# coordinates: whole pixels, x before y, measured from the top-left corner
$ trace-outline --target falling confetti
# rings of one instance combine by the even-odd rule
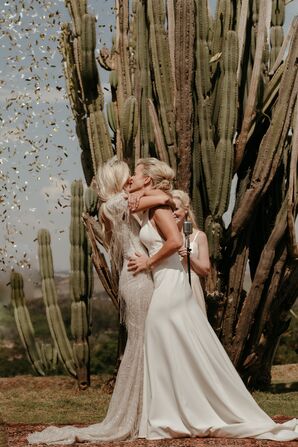
[[[0,3],[0,24],[1,28],[0,43],[1,52],[0,73],[0,209],[1,217],[0,250],[0,271],[8,271],[17,266],[24,268],[36,267],[36,235],[39,228],[44,227],[48,228],[52,234],[53,248],[61,259],[68,248],[68,236],[70,193],[70,182],[76,178],[83,178],[80,162],[80,151],[66,92],[63,70],[62,57],[58,49],[62,23],[70,20],[63,0],[11,0]],[[99,7],[97,0],[93,0],[88,3],[90,12],[97,15],[98,37],[98,46],[110,45],[111,34],[108,28],[114,21],[113,0],[104,1]],[[61,237],[65,241],[55,246],[54,241]],[[107,84],[108,74],[102,81]],[[67,255],[64,264],[68,266]]]

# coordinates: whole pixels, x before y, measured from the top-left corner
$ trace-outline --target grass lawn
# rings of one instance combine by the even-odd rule
[[[84,423],[88,424],[98,422],[103,418],[106,412],[111,395],[102,388],[110,376],[102,375],[92,377],[92,386],[84,391],[79,391],[74,380],[65,376],[42,377],[24,376],[19,376],[8,378],[0,378],[0,407],[3,419],[6,423],[15,424],[65,424]],[[298,391],[287,391],[275,393],[254,392],[253,396],[261,407],[271,416],[280,415],[294,417],[298,415]],[[291,382],[296,381],[296,374],[298,370],[298,365],[292,365],[290,376]],[[281,383],[280,371],[277,371],[273,377],[273,383]]]

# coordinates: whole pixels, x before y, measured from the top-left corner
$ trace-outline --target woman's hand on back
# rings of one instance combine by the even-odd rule
[[[142,256],[140,253],[135,253],[135,257],[131,257],[129,258],[128,267],[128,271],[134,272],[133,273],[133,275],[135,275],[140,272],[147,270],[148,270],[148,261],[149,257],[143,254]]]

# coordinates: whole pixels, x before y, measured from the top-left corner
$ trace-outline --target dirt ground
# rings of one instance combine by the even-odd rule
[[[192,439],[191,437],[182,439],[153,441],[139,440],[127,442],[83,443],[78,443],[74,445],[78,447],[85,445],[89,447],[182,447],[206,447],[208,446],[219,447],[298,447],[298,441],[284,442],[267,441],[251,439],[235,439],[201,438]],[[40,431],[47,426],[44,424],[36,424],[32,425],[24,424],[14,424],[8,423],[5,428],[7,440],[2,439],[3,429],[0,432],[0,447],[24,447],[28,446],[27,435],[34,431]],[[286,383],[298,380],[298,365],[281,365],[273,367],[272,382],[278,383],[281,382]],[[37,376],[34,381],[34,388],[38,389],[43,387],[50,384],[54,381],[62,388],[74,387],[69,380],[50,377],[38,378]],[[19,376],[14,378],[0,378],[0,391],[7,387],[28,386],[28,377]],[[281,423],[291,418],[278,415],[272,418],[277,422]],[[93,384],[99,386],[100,380],[94,377]],[[62,447],[59,444],[55,447]],[[43,446],[39,444],[37,447]]]
[[[73,446],[79,447],[85,445],[89,447],[209,447],[270,447],[298,447],[298,441],[284,442],[269,441],[250,439],[236,439],[198,438],[194,439],[188,438],[176,439],[152,441],[140,440],[125,442],[118,442],[80,443],[73,444]],[[28,434],[34,431],[39,431],[46,427],[45,425],[40,425],[8,424],[6,428],[8,439],[7,447],[24,447],[29,445],[26,439]],[[276,417],[273,419],[277,422],[284,422],[290,418]],[[42,447],[42,444],[39,444],[35,447]],[[56,445],[56,447],[64,447],[61,445]],[[1,447],[6,445],[0,443]]]

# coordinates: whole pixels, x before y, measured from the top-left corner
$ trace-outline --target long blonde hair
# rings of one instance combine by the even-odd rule
[[[182,208],[186,211],[186,215],[185,218],[187,218],[192,222],[193,226],[195,229],[199,229],[191,206],[191,201],[189,196],[185,191],[176,189],[172,191],[172,197],[177,199],[180,200]]]
[[[99,197],[102,202],[106,202],[110,198],[116,194],[122,191],[124,186],[128,179],[130,175],[129,167],[124,161],[118,160],[116,156],[114,156],[98,168],[96,176],[96,180],[99,192]]]
[[[111,212],[111,207],[106,207],[106,202],[117,194],[122,192],[124,186],[127,182],[130,175],[129,167],[124,161],[118,160],[116,156],[114,156],[99,167],[96,176],[96,181],[98,188],[98,192],[101,204],[100,203],[99,216],[99,222],[101,226],[101,235],[103,239],[103,243],[110,246],[106,229],[106,218],[111,222],[111,231],[115,227],[117,218],[119,218],[115,212]]]
[[[142,165],[143,167],[143,174],[151,178],[153,187],[155,189],[160,189],[166,192],[171,193],[173,186],[173,181],[175,177],[175,173],[173,169],[167,165],[168,164],[155,158],[151,157],[152,158],[142,158],[137,161],[137,166]]]

